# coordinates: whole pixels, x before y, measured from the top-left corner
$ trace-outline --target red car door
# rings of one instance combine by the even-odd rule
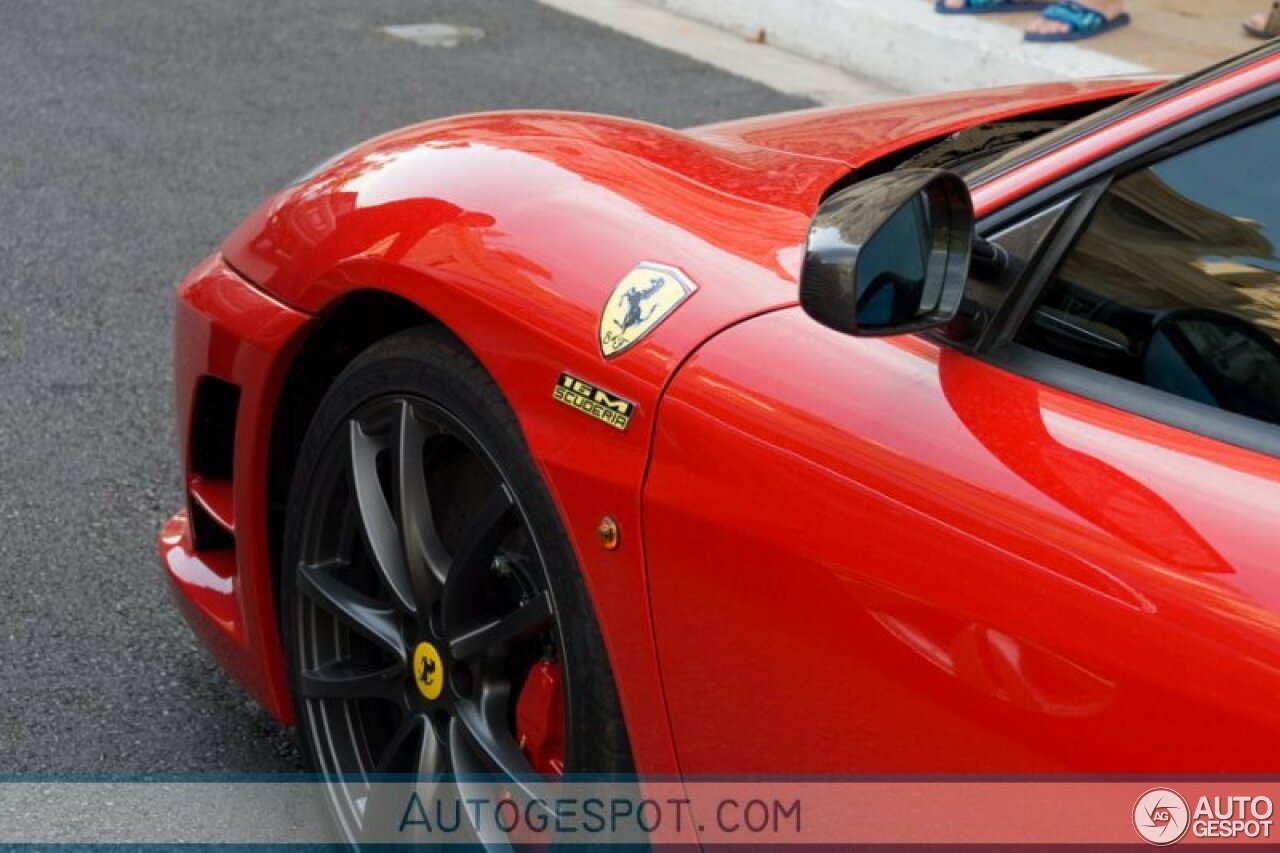
[[[683,772],[849,772],[1274,771],[1280,759],[1280,352],[1280,187],[1258,175],[1280,143],[1280,121],[1265,107],[1115,167],[1055,234],[1066,260],[1035,259],[999,342],[976,354],[929,335],[858,339],[821,327],[796,307],[742,322],[708,342],[683,366],[663,400],[643,503],[653,617],[671,721]]]

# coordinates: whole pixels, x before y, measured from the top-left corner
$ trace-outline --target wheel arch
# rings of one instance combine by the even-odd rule
[[[413,302],[382,290],[367,289],[354,292],[337,300],[319,315],[285,371],[271,421],[266,489],[266,509],[265,527],[272,589],[278,597],[285,512],[295,466],[303,438],[323,397],[343,369],[363,351],[377,342],[406,329],[440,322],[435,317]],[[276,607],[276,637],[279,633],[280,608]]]

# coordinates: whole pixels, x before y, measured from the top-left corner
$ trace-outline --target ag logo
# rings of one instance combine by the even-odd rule
[[[602,314],[599,329],[599,339],[602,354],[607,358],[615,356],[631,347],[654,328],[696,290],[696,286],[679,270],[651,262],[641,262],[615,286]]]
[[[1143,794],[1135,805],[1133,816],[1133,821],[1135,828],[1142,838],[1153,845],[1162,846],[1173,844],[1182,838],[1186,832],[1190,823],[1190,813],[1186,802],[1178,793],[1166,788],[1154,788]]]
[[[436,648],[431,644],[425,641],[418,644],[414,651],[412,666],[416,685],[422,696],[428,700],[435,700],[440,696],[444,685],[444,676],[442,660]]]

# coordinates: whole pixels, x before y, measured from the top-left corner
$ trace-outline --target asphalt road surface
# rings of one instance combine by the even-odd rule
[[[263,0],[0,0],[0,575],[0,772],[274,771],[299,769],[294,740],[245,697],[199,647],[168,601],[154,553],[154,535],[181,500],[170,415],[170,322],[173,283],[265,195],[315,163],[373,134],[427,118],[480,110],[538,107],[617,113],[679,126],[806,105],[795,100],[524,0],[366,0],[346,3]],[[427,48],[387,36],[380,27],[434,21],[483,27],[484,40],[452,49]]]

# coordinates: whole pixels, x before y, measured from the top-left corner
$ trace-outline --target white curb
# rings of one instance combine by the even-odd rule
[[[920,0],[642,0],[648,3],[747,37],[764,30],[769,45],[913,92],[963,89],[1048,80],[1146,73],[1149,68],[1075,45],[1067,44],[1039,45],[1025,43],[1019,30],[974,16],[948,16],[935,13],[931,3]]]
[[[754,44],[724,29],[664,10],[650,0],[538,0],[546,5],[586,19],[662,48],[679,53],[781,92],[808,98],[824,105],[860,104],[902,95],[900,91],[836,67],[775,46]]]

